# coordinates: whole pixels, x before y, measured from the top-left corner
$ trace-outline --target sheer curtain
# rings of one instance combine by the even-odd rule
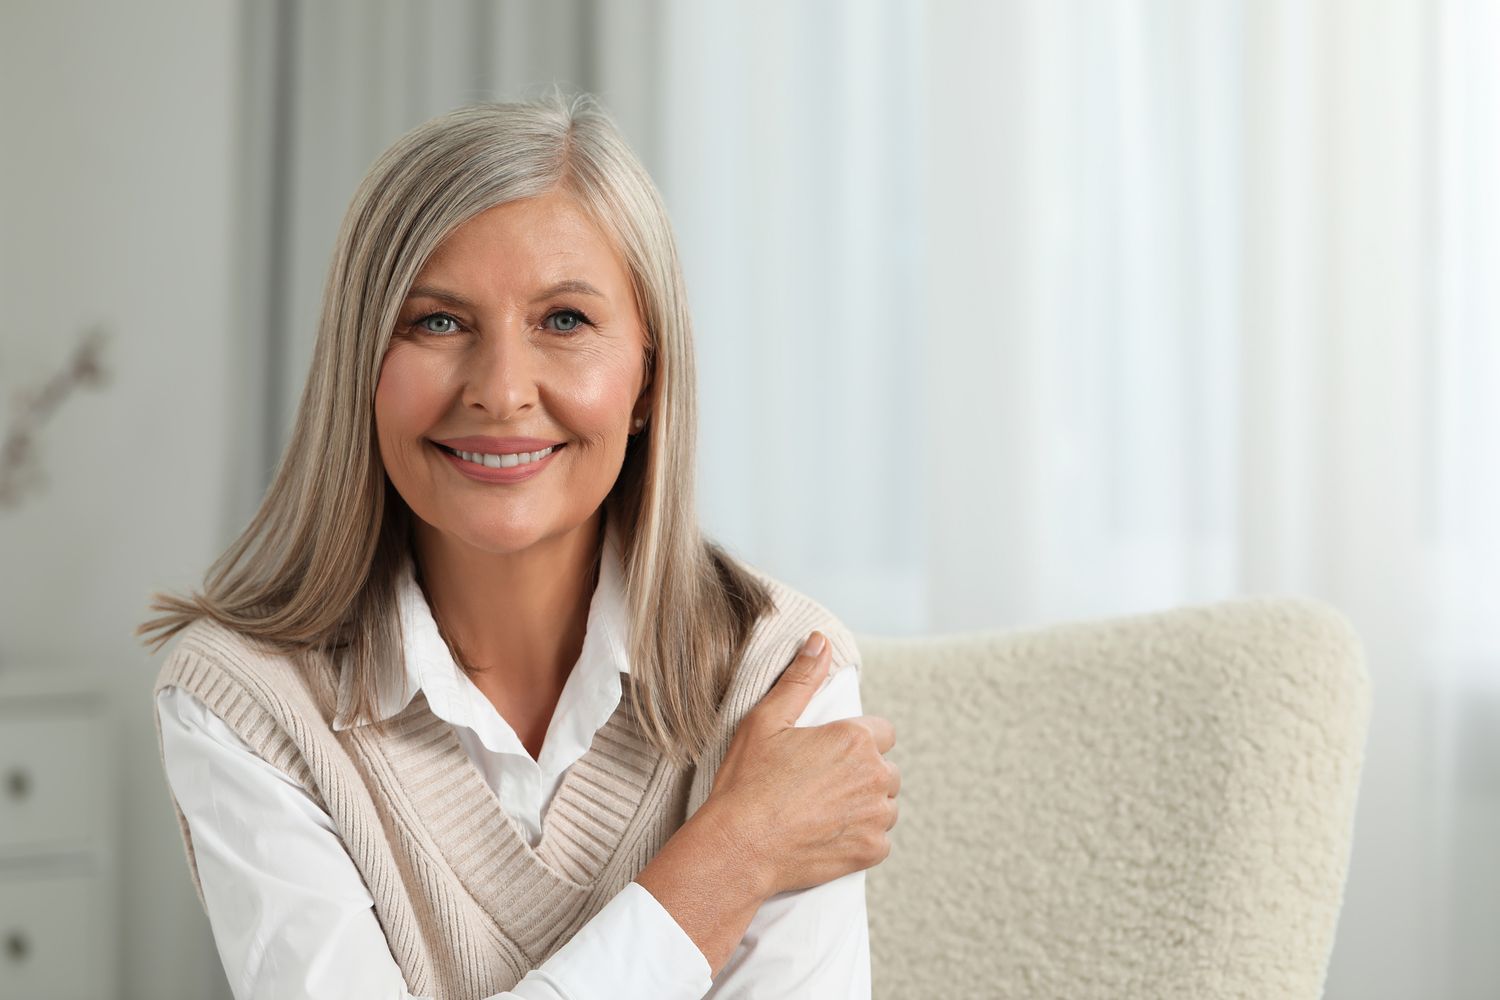
[[[1500,332],[1496,324],[1498,30],[1495,6],[1469,3],[1096,3],[1045,1],[996,5],[934,4],[928,26],[928,339],[931,628],[947,629],[1121,612],[1250,593],[1302,593],[1326,599],[1349,614],[1367,643],[1375,703],[1348,890],[1327,992],[1331,998],[1493,997],[1500,971],[1493,943],[1500,930],[1500,661],[1499,512]]]
[[[1492,995],[1500,963],[1490,943],[1500,926],[1500,640],[1499,332],[1497,322],[1500,30],[1495,5],[1460,0],[1097,2],[1074,0],[698,4],[686,1],[283,3],[247,6],[246,338],[266,420],[246,423],[241,446],[260,475],[241,492],[249,507],[285,435],[310,351],[318,296],[338,219],[363,169],[403,129],[456,104],[559,79],[600,93],[663,188],[679,236],[697,328],[701,404],[700,503],[706,528],[733,550],[820,599],[859,631],[901,633],[1017,627],[1261,592],[1319,596],[1348,613],[1367,643],[1376,700],[1346,901],[1327,996],[1363,1000]]]

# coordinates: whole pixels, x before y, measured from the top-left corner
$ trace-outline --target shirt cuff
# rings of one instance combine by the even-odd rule
[[[700,1000],[714,985],[707,959],[673,917],[647,889],[632,880],[550,958],[525,978],[544,981],[564,997],[580,1000],[607,996],[616,1000]],[[525,980],[515,988],[521,994]]]

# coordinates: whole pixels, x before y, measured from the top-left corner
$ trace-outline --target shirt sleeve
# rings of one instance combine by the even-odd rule
[[[210,927],[235,1000],[413,1000],[374,913],[372,897],[328,814],[296,781],[263,759],[193,694],[173,685],[157,693],[157,709],[168,785],[188,824]],[[699,1000],[712,984],[707,960],[666,910],[643,887],[631,882],[554,954],[513,988],[487,1000],[586,1000],[605,996],[622,1000]]]
[[[723,1000],[870,1000],[871,992],[865,873],[861,870],[816,886],[773,895],[761,905],[728,962],[720,971],[707,997]],[[812,726],[863,714],[858,685],[858,670],[850,664],[832,673],[798,720],[797,726]]]

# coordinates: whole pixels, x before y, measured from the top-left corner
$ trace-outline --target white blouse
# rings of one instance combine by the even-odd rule
[[[258,756],[196,697],[176,686],[161,690],[156,700],[167,779],[191,832],[204,899],[215,942],[236,1000],[414,1000],[389,950],[366,886],[327,814],[294,780]],[[814,887],[779,894],[764,902],[716,980],[704,955],[654,896],[633,880],[551,957],[496,1000],[700,1000],[870,999],[870,978],[863,870]],[[379,706],[380,719],[396,714],[421,690],[434,714],[453,725],[460,742],[506,810],[537,845],[543,816],[567,771],[620,703],[620,672],[629,672],[618,541],[609,530],[582,651],[564,689],[535,761],[506,721],[453,660],[407,563],[398,592],[406,659],[406,691]],[[838,664],[796,724],[804,727],[862,714],[857,670]]]

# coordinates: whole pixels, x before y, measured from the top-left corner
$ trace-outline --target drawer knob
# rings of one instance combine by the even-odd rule
[[[12,799],[19,800],[27,797],[31,787],[31,779],[28,773],[20,768],[14,768],[6,774],[5,785],[7,796]]]
[[[17,930],[6,932],[3,948],[6,958],[11,961],[22,961],[27,957],[30,951],[30,946],[24,932]]]

